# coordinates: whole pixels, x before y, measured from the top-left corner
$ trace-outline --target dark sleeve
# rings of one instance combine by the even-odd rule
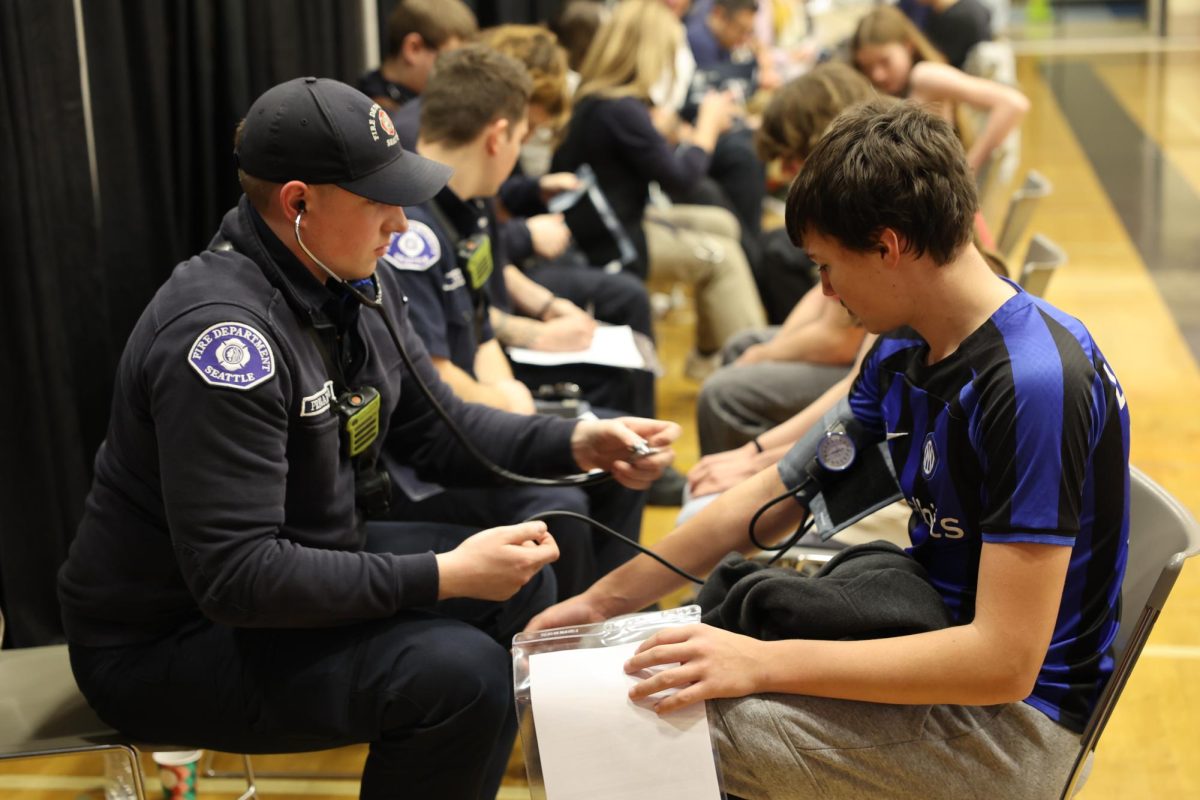
[[[1033,357],[1019,354],[976,379],[980,399],[969,429],[981,463],[985,466],[981,532],[984,543],[1026,542],[1071,545],[1079,530],[1083,488],[1096,413],[1093,386],[1098,379],[1090,363],[1079,351],[1055,355],[1053,351]]]
[[[524,218],[516,217],[499,224],[499,237],[502,241],[503,247],[510,259],[510,263],[520,266],[534,254],[532,241],[530,232]]]
[[[523,217],[534,216],[547,213],[547,209],[542,199],[539,180],[515,171],[501,186],[498,195],[505,208],[514,216]]]
[[[471,309],[464,299],[466,291],[443,291],[447,282],[461,282],[463,277],[454,260],[454,253],[450,243],[436,231],[420,208],[405,209],[409,217],[408,230],[402,234],[393,234],[390,246],[382,261],[392,268],[404,293],[409,299],[408,307],[412,325],[430,353],[440,358],[454,359],[450,341],[451,315],[466,318],[454,324],[464,324],[471,319]]]
[[[576,421],[545,415],[517,415],[477,404],[462,402],[440,378],[420,340],[406,320],[401,319],[400,333],[416,369],[416,379],[406,368],[400,402],[393,416],[387,447],[392,456],[416,468],[425,479],[451,484],[503,482],[467,452],[415,384],[417,378],[424,382],[470,441],[492,461],[513,471],[532,476],[553,476],[579,472],[571,451],[570,440]]]
[[[405,607],[425,605],[437,599],[437,567],[432,553],[403,556],[304,546],[289,536],[293,526],[304,529],[304,521],[285,519],[288,468],[289,398],[292,394],[288,354],[282,343],[270,339],[267,324],[237,307],[204,306],[172,321],[157,332],[141,361],[141,373],[156,434],[162,497],[173,548],[184,580],[205,616],[227,625],[259,627],[319,627],[388,616]],[[274,374],[246,388],[212,385],[201,378],[188,357],[198,334],[231,320],[260,332],[274,363]],[[345,531],[329,531],[329,541],[354,542],[353,517],[348,515]],[[331,466],[331,483],[340,476]]]
[[[453,359],[449,339],[449,325],[442,287],[447,271],[439,264],[422,271],[407,269],[397,269],[399,281],[405,294],[410,300],[410,315],[412,325],[430,353],[440,358]]]
[[[651,181],[657,181],[667,193],[687,190],[703,177],[708,168],[710,155],[702,149],[689,145],[673,148],[654,127],[647,108],[641,101],[633,98],[624,98],[605,102],[594,114],[595,123],[604,125],[620,157],[633,166],[640,176]]]

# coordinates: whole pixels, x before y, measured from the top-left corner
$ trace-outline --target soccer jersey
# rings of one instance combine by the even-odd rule
[[[850,393],[850,406],[860,422],[882,437],[886,434],[900,485],[911,508],[911,554],[923,564],[958,624],[973,620],[981,546],[985,543],[1035,543],[1069,547],[1073,550],[1051,644],[1028,702],[1067,727],[1080,732],[1113,665],[1109,649],[1117,630],[1117,602],[1127,554],[1129,510],[1129,421],[1125,398],[1113,373],[1085,327],[1077,320],[1013,285],[1018,291],[948,357],[928,365],[929,346],[911,330],[882,336],[867,357]]]

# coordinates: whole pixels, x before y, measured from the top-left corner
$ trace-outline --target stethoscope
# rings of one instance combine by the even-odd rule
[[[544,478],[522,475],[496,464],[475,446],[421,378],[384,303],[383,288],[375,273],[370,277],[376,297],[369,297],[357,287],[339,276],[312,253],[302,240],[300,226],[305,209],[301,204],[294,221],[294,232],[297,243],[303,252],[331,279],[343,287],[362,305],[379,313],[386,329],[402,360],[423,395],[467,452],[489,471],[510,482],[524,485],[562,487],[589,487],[609,480],[613,477],[607,472],[582,473],[555,478]],[[566,517],[578,519],[623,541],[688,580],[703,585],[702,580],[672,564],[639,543],[604,525],[583,515],[567,511],[547,511],[532,516],[525,521],[539,521],[554,517]],[[407,303],[408,299],[402,295],[401,302]]]

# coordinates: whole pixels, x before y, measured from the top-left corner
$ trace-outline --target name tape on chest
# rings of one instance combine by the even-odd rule
[[[198,336],[189,350],[187,360],[189,364],[205,382],[211,385],[240,390],[248,390],[271,379],[276,373],[275,359],[270,344],[258,330],[242,323],[229,321],[216,324],[206,329]]]
[[[440,240],[428,225],[418,220],[409,220],[407,230],[403,233],[393,233],[387,250],[383,259],[395,269],[414,271],[425,271],[440,260],[442,252]]]
[[[300,412],[300,417],[316,416],[328,411],[335,396],[333,381],[326,381],[320,390],[313,394],[303,397]]]

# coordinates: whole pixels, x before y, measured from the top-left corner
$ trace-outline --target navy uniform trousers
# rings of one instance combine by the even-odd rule
[[[237,629],[200,618],[153,643],[111,648],[71,647],[72,668],[102,718],[128,735],[152,743],[183,744],[236,753],[283,753],[370,743],[360,795],[371,800],[406,797],[472,800],[495,797],[517,731],[509,651],[512,636],[555,599],[554,577],[546,568],[512,598],[504,603],[457,599],[370,622],[320,629]],[[450,550],[474,530],[429,523],[369,523],[366,549],[377,552],[409,553]]]

